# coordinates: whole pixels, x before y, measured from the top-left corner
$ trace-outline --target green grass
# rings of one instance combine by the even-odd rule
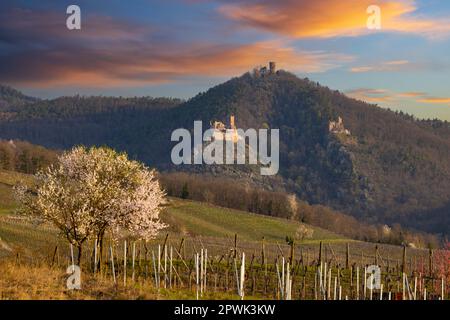
[[[172,230],[185,234],[229,238],[234,236],[234,234],[238,234],[240,239],[251,241],[260,241],[264,236],[267,241],[277,241],[284,242],[287,236],[295,236],[296,231],[301,224],[300,222],[290,220],[259,215],[250,213],[206,204],[199,202],[176,199],[171,199],[170,205],[161,218],[170,225]],[[307,226],[314,230],[312,238],[308,241],[323,240],[339,240],[344,238],[331,232],[315,227]]]
[[[238,233],[239,241],[256,242],[260,241],[263,237],[269,242],[285,243],[286,236],[294,236],[301,223],[295,221],[259,215],[247,212],[225,208],[194,201],[175,199],[171,199],[169,204],[162,214],[162,220],[169,224],[168,232],[174,236],[211,237],[218,239],[228,240]],[[14,214],[15,203],[12,194],[12,186],[20,181],[32,185],[32,176],[22,174],[14,172],[0,171],[0,239],[5,243],[24,252],[31,251],[37,252],[41,251],[45,252],[47,248],[53,246],[57,243],[56,230],[48,227],[38,227],[25,222],[18,222],[7,217]],[[325,240],[330,242],[347,241],[342,237],[331,232],[315,227],[309,226],[307,227],[314,230],[312,238],[305,240],[305,243],[314,243],[320,240]],[[160,235],[164,237],[165,232]]]
[[[0,183],[8,186],[12,186],[19,182],[24,182],[30,185],[33,181],[33,176],[17,172],[2,170],[0,170]]]
[[[10,171],[0,170],[0,214],[8,212],[16,206],[12,192],[12,187],[19,183],[24,183],[28,185],[32,184],[33,179],[31,175],[28,175]]]
[[[161,217],[166,223],[170,225],[169,231],[194,236],[202,236],[230,238],[237,234],[241,240],[258,241],[264,237],[268,241],[284,242],[286,236],[294,236],[298,227],[301,225],[299,222],[254,214],[248,212],[219,207],[200,202],[177,199],[170,199],[170,204]],[[11,214],[15,206],[14,200],[12,194],[12,186],[19,182],[24,182],[27,184],[32,184],[32,176],[8,171],[0,170],[0,214]],[[342,237],[328,231],[319,228],[308,226],[314,230],[312,239],[306,240],[309,242],[319,240],[337,240],[342,239]],[[4,227],[0,227],[0,234],[6,231]],[[8,232],[12,232],[9,225]]]

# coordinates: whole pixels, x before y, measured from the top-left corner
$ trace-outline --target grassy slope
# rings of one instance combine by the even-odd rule
[[[0,214],[3,213],[8,212],[15,206],[14,199],[12,193],[12,188],[15,184],[20,183],[32,184],[32,176],[15,172],[0,170]]]
[[[210,249],[226,250],[233,245],[234,234],[237,233],[239,238],[239,247],[250,252],[260,251],[261,239],[263,235],[267,241],[267,250],[277,255],[279,246],[288,254],[289,249],[285,242],[286,235],[293,236],[300,223],[288,220],[252,214],[247,212],[213,206],[198,202],[175,199],[170,199],[170,204],[162,216],[164,221],[169,224],[170,241],[178,244],[181,236],[189,235],[191,244],[199,245],[197,236],[202,236],[205,245]],[[11,187],[16,181],[23,180],[32,183],[32,177],[15,173],[0,171],[0,258],[19,252],[22,257],[40,255],[47,256],[53,252],[57,242],[64,251],[68,247],[65,241],[56,237],[56,230],[48,226],[35,226],[13,215],[14,204],[11,194]],[[308,226],[314,230],[312,239],[305,240],[302,247],[310,252],[317,252],[318,240],[324,240],[327,246],[332,246],[335,254],[340,257],[345,257],[345,247],[347,242],[352,242],[352,258],[359,262],[364,252],[365,261],[372,263],[375,244],[358,241],[352,241],[328,231],[316,227]],[[378,244],[382,255],[401,262],[402,248],[397,246],[385,245]],[[421,255],[426,255],[426,251],[409,249],[410,255],[414,252]],[[162,239],[157,239],[155,243],[161,243]],[[162,232],[160,237],[164,237],[166,232]],[[301,248],[297,244],[297,251]]]
[[[237,233],[240,240],[249,241],[260,241],[263,237],[270,242],[284,242],[286,236],[294,236],[297,229],[300,225],[299,222],[253,214],[246,212],[214,206],[203,203],[178,199],[170,199],[170,203],[162,216],[164,221],[170,226],[167,231],[171,233],[193,236],[204,236],[231,239]],[[11,191],[14,184],[20,181],[28,183],[32,182],[31,176],[14,172],[0,171],[0,240],[16,249],[20,248],[25,253],[32,251],[44,251],[54,245],[56,231],[48,227],[37,227],[10,217],[15,206]],[[322,229],[314,227],[309,227],[314,230],[312,238],[306,242],[314,242],[318,240],[336,241],[344,238]],[[0,253],[6,249],[0,246]]]
[[[163,220],[170,224],[172,230],[181,233],[192,235],[198,235],[229,238],[238,233],[241,240],[260,241],[264,236],[267,241],[278,241],[283,242],[286,236],[294,236],[297,229],[301,223],[284,219],[264,216],[236,210],[224,208],[193,201],[188,201],[176,199],[171,199],[170,205],[163,216]],[[308,226],[314,230],[313,237],[311,240],[336,240],[343,238],[333,233],[319,228]]]

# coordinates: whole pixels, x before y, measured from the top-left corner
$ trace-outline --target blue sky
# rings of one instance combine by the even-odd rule
[[[0,83],[11,85],[31,95],[43,97],[78,94],[169,96],[187,98],[273,59],[282,68],[362,100],[411,113],[421,118],[438,118],[450,120],[450,2],[445,0],[347,0],[277,0],[177,0],[155,1],[150,0],[54,1],[5,0],[0,3]],[[69,31],[65,25],[66,9],[72,3],[81,7],[82,29]],[[366,29],[366,8],[373,3],[381,8],[381,30]]]

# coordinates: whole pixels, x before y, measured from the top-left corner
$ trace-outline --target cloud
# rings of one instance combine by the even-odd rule
[[[423,92],[418,92],[412,91],[410,92],[403,92],[399,94],[399,97],[410,98],[412,98],[424,96],[427,94]]]
[[[434,104],[450,104],[450,97],[427,97],[417,100],[418,102]]]
[[[397,93],[390,90],[383,89],[361,88],[357,88],[355,89],[348,90],[344,92],[349,96],[356,99],[372,103],[398,103],[401,101],[407,101],[416,103],[435,104],[450,104],[450,97],[437,97],[431,96],[424,92],[414,91]]]
[[[219,7],[219,12],[226,17],[245,26],[298,38],[325,38],[343,36],[358,36],[375,32],[367,29],[366,24],[369,16],[366,12],[368,6],[373,5],[373,0],[349,0],[345,1],[339,0],[279,0],[275,1],[267,0],[247,0],[229,1]],[[447,19],[434,19],[414,16],[418,8],[413,0],[382,0],[377,3],[381,9],[381,31],[413,33],[433,37],[450,34],[450,26]]]
[[[394,61],[390,61],[382,62],[378,64],[365,66],[359,66],[350,68],[350,72],[354,73],[377,72],[388,72],[406,70],[412,69],[416,68],[415,64],[413,64],[406,60],[392,60]]]
[[[232,76],[246,71],[259,64],[265,64],[270,60],[279,61],[279,67],[301,72],[322,72],[352,61],[352,56],[316,51],[300,51],[281,41],[263,41],[245,44],[206,42],[184,42],[177,37],[171,37],[170,33],[151,26],[144,26],[100,16],[91,16],[83,22],[82,30],[70,31],[65,28],[65,20],[51,12],[40,12],[18,9],[0,14],[0,47],[4,47],[0,54],[0,81],[12,84],[22,84],[34,87],[65,86],[73,85],[98,87],[155,84],[170,82],[199,76],[214,77]]]
[[[389,91],[385,89],[359,88],[345,91],[346,94],[352,98],[372,103],[388,102],[393,100],[393,97]]]

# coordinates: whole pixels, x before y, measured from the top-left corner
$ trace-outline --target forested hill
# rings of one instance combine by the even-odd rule
[[[7,110],[10,107],[18,108],[18,107],[38,101],[39,99],[27,96],[20,92],[8,86],[0,85],[0,112]]]
[[[171,131],[179,127],[192,128],[194,120],[203,120],[204,125],[215,119],[228,124],[229,114],[235,114],[238,128],[280,128],[280,171],[278,177],[262,180],[247,167],[222,168],[202,166],[193,166],[182,169],[216,175],[230,175],[238,181],[255,181],[269,189],[280,189],[295,193],[302,199],[314,204],[323,204],[352,214],[369,222],[397,222],[426,231],[450,234],[449,224],[440,222],[449,219],[450,213],[447,209],[450,202],[450,152],[449,123],[440,121],[418,121],[410,117],[358,101],[306,79],[300,79],[290,73],[279,71],[274,75],[256,76],[248,73],[217,86],[185,102],[171,99],[134,98],[119,107],[113,102],[124,98],[76,97],[32,102],[15,110],[10,109],[10,115],[2,120],[0,126],[0,138],[18,138],[53,148],[67,148],[76,144],[99,145],[104,144],[128,152],[131,156],[164,170],[175,169],[170,165]],[[329,132],[329,121],[337,121],[340,116],[343,120],[343,125],[351,132]]]

